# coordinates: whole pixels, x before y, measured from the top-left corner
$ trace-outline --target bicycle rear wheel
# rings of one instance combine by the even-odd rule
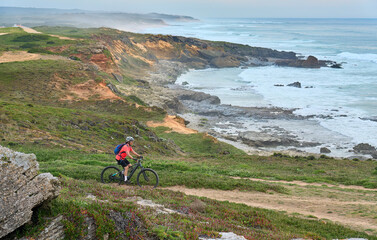
[[[117,183],[121,181],[122,179],[122,172],[117,168],[113,166],[109,166],[104,169],[103,170],[101,174],[101,182],[104,183]]]
[[[139,172],[139,173],[137,176],[137,183],[140,187],[145,186],[152,187],[150,188],[155,188],[157,187],[159,182],[159,178],[157,174],[154,170],[146,168]]]

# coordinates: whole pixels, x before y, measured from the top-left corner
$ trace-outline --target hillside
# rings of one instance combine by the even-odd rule
[[[44,8],[33,8],[11,7],[0,7],[0,26],[12,27],[15,24],[23,24],[32,27],[43,25],[51,26],[90,27],[116,27],[117,29],[128,30],[139,30],[148,27],[159,27],[168,25],[169,22],[185,22],[198,21],[198,20],[188,16],[172,15],[155,13],[143,14],[127,13],[119,11],[114,12],[104,11],[91,11],[79,9],[66,9]]]
[[[169,89],[164,85],[173,82],[178,75],[190,68],[254,66],[275,63],[281,61],[297,64],[299,60],[294,53],[221,42],[211,42],[198,39],[159,35],[143,35],[105,28],[83,29],[67,27],[36,27],[37,33],[27,33],[19,28],[0,28],[0,144],[18,151],[36,154],[42,172],[49,172],[58,177],[64,186],[59,197],[46,206],[36,209],[36,216],[31,223],[13,233],[8,238],[27,236],[35,239],[54,217],[62,214],[66,239],[83,239],[87,235],[86,218],[94,220],[96,239],[193,239],[219,236],[219,232],[232,232],[248,239],[326,239],[356,237],[376,239],[375,218],[377,210],[373,202],[377,191],[368,189],[377,187],[376,162],[334,159],[326,156],[293,157],[277,154],[267,157],[249,155],[204,133],[180,132],[176,129],[185,129],[185,120],[179,117],[167,117],[167,113],[175,114],[186,109],[179,103],[182,97],[212,101],[217,101],[213,96]],[[313,197],[342,202],[351,195],[364,196],[363,201],[351,200],[334,210],[327,210],[326,219],[314,211],[310,214],[300,214],[299,206],[296,212],[273,211],[237,203],[221,202],[211,198],[190,196],[168,189],[202,189],[269,196],[277,197],[276,204],[283,198]],[[107,165],[116,165],[112,151],[128,134],[136,138],[135,151],[145,156],[144,165],[158,171],[161,186],[155,190],[139,189],[133,179],[129,185],[104,185],[99,183],[101,170]],[[159,213],[151,206],[140,207],[143,199],[163,206],[156,207],[170,213]],[[316,187],[309,184],[301,188],[281,180],[320,183]],[[341,222],[342,217],[348,219],[356,224]],[[344,185],[361,188],[340,188]],[[364,225],[357,224],[357,220],[364,221]]]

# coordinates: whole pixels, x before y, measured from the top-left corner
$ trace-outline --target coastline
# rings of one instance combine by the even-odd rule
[[[336,141],[348,141],[347,137],[329,130],[323,127],[316,121],[307,117],[294,114],[295,109],[289,109],[274,107],[243,107],[221,104],[221,100],[216,96],[187,88],[184,86],[176,84],[177,79],[183,74],[191,70],[182,64],[171,64],[167,62],[162,62],[162,67],[156,67],[147,80],[154,85],[151,89],[156,89],[153,95],[158,95],[170,99],[171,105],[165,107],[169,114],[174,114],[179,116],[186,120],[186,126],[200,132],[205,132],[221,141],[228,143],[252,155],[257,155],[268,156],[276,153],[293,156],[314,156],[318,157],[324,154],[333,157],[366,160],[374,157],[370,154],[366,154],[352,150],[356,146],[351,144],[345,147],[326,145],[318,139],[323,136],[331,137]],[[297,128],[299,131],[301,126],[309,136],[312,129],[314,133],[310,141],[301,138],[292,132],[292,128]],[[265,130],[262,131],[256,130],[257,126]],[[332,152],[325,152],[328,150]]]

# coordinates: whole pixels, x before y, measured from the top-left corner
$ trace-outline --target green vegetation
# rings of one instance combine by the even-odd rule
[[[159,189],[152,191],[135,187],[122,188],[115,185],[103,185],[94,180],[84,181],[62,177],[63,189],[58,199],[52,201],[51,206],[40,208],[34,222],[17,232],[18,236],[36,237],[43,226],[48,223],[47,217],[57,216],[61,214],[66,217],[65,226],[66,239],[77,239],[84,236],[86,228],[84,224],[85,218],[92,217],[98,227],[95,233],[97,238],[101,239],[106,235],[111,239],[143,239],[149,237],[157,237],[161,239],[196,239],[200,236],[213,237],[218,237],[218,232],[232,232],[244,236],[248,239],[291,239],[296,238],[329,239],[353,237],[366,238],[373,240],[377,238],[345,228],[339,225],[315,219],[302,219],[294,217],[288,217],[285,213],[249,207],[245,205],[188,196],[178,192]],[[156,214],[156,210],[149,207],[139,207],[134,197],[150,200],[176,212],[172,214]],[[127,223],[122,230],[118,229],[120,216]],[[89,195],[96,198],[88,198]],[[113,219],[115,215],[118,220]]]
[[[10,34],[0,35],[0,52],[5,51],[26,50],[26,51],[30,50],[34,52],[48,53],[48,49],[52,49],[52,48],[64,45],[72,44],[76,44],[78,41],[67,40],[63,40],[56,37],[51,36],[42,34],[35,34],[23,32],[18,31],[16,27],[15,30],[8,30],[15,33]],[[62,55],[58,52],[53,53],[55,54]]]
[[[357,185],[372,188],[377,188],[377,177],[374,173],[377,165],[377,161],[355,161],[346,159],[322,158],[311,160],[305,157],[280,157],[272,156],[268,157],[260,156],[230,155],[225,155],[212,156],[209,154],[202,156],[191,156],[190,162],[211,166],[217,171],[229,176],[233,176],[249,178],[261,178],[273,180],[284,180],[289,181],[298,180],[307,182],[330,183],[334,184]]]
[[[354,237],[376,238],[318,219],[304,219],[300,217],[289,217],[283,213],[248,207],[244,205],[193,197],[162,189],[151,191],[135,187],[136,178],[125,188],[114,185],[103,185],[99,183],[101,170],[106,166],[116,164],[112,151],[116,145],[124,141],[124,136],[131,135],[136,139],[135,151],[146,156],[143,166],[155,169],[159,173],[161,187],[181,185],[190,188],[268,192],[272,194],[291,194],[289,188],[279,185],[253,181],[247,178],[258,178],[278,180],[297,180],[312,182],[354,185],[377,188],[377,162],[342,160],[325,157],[291,157],[279,154],[268,157],[248,155],[233,146],[218,141],[212,137],[202,133],[186,135],[168,131],[166,127],[150,128],[146,126],[146,121],[162,121],[167,113],[162,109],[148,106],[135,95],[119,95],[115,98],[104,98],[95,88],[115,81],[111,74],[112,54],[107,48],[103,52],[109,62],[108,69],[92,66],[90,45],[102,37],[106,39],[122,39],[142,42],[155,36],[120,32],[112,29],[85,29],[61,27],[37,27],[43,34],[28,34],[17,28],[5,28],[0,31],[12,33],[0,36],[0,51],[25,50],[35,52],[68,56],[74,53],[77,61],[51,60],[41,60],[5,63],[0,63],[0,144],[22,152],[36,154],[42,172],[49,172],[63,180],[62,194],[48,206],[40,207],[34,222],[18,232],[19,236],[36,237],[52,216],[63,214],[67,239],[77,239],[85,235],[85,217],[93,218],[97,226],[96,237],[101,240],[108,234],[108,239],[157,237],[165,239],[196,239],[200,236],[217,237],[220,231],[230,231],[244,236],[248,239],[285,239],[300,238],[323,239]],[[144,84],[132,76],[141,69],[146,69],[141,60],[127,56],[127,60],[117,64],[115,72],[121,72],[124,86]],[[152,200],[178,212],[161,217],[151,208],[140,208],[132,199],[136,197]],[[112,214],[119,214],[129,222],[126,231],[117,229]],[[78,40],[64,40],[44,34],[53,34],[77,38]],[[98,201],[87,199],[88,194],[95,196]],[[213,46],[225,47],[226,43],[219,42]],[[207,119],[201,119],[202,124],[207,124]],[[160,36],[167,39],[173,36]],[[177,42],[175,48],[181,48]]]
[[[17,33],[25,33],[23,29],[18,27],[7,27],[5,28],[0,28],[0,33],[8,33],[12,34]]]
[[[50,34],[68,37],[89,39],[94,34],[99,34],[105,32],[114,32],[117,30],[111,29],[112,30],[105,28],[85,28],[65,27],[61,27],[57,26],[55,27],[45,26],[41,26],[39,27],[35,27],[34,29],[40,32],[42,32],[46,34]]]
[[[231,153],[234,155],[247,155],[243,151],[236,148],[228,144],[218,141],[214,138],[203,133],[193,134],[182,134],[174,132],[167,133],[166,131],[170,128],[163,127],[159,127],[155,129],[157,134],[163,138],[172,140],[184,151],[188,153],[206,155],[215,154],[217,158],[217,154],[224,155]]]

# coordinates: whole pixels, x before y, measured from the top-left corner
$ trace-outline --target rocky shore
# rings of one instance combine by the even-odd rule
[[[103,64],[93,63],[114,75],[114,80],[109,87],[113,92],[126,96],[135,95],[148,105],[164,108],[170,115],[180,115],[189,122],[188,127],[205,132],[238,146],[250,153],[270,154],[279,151],[288,151],[291,155],[308,154],[328,154],[332,156],[353,157],[363,159],[372,157],[372,154],[353,151],[354,146],[332,145],[321,140],[331,138],[333,142],[349,143],[351,140],[342,135],[330,131],[322,127],[312,118],[300,116],[294,114],[295,109],[265,108],[252,108],[238,107],[222,104],[218,97],[187,88],[184,84],[180,85],[175,84],[178,77],[192,69],[223,68],[244,68],[261,67],[274,65],[286,67],[305,68],[319,68],[324,67],[341,68],[341,64],[326,60],[320,60],[313,56],[303,57],[298,57],[296,53],[225,42],[217,42],[185,37],[166,35],[137,34],[121,32],[115,34],[95,35],[96,40],[102,44],[103,48],[111,52],[115,69],[105,68]],[[126,84],[121,76],[126,74],[136,80],[137,84]],[[289,85],[289,87],[303,87],[297,82]],[[302,86],[308,89],[312,86]],[[317,116],[326,118],[327,116]]]
[[[171,114],[177,114],[185,119],[188,127],[203,132],[207,132],[211,135],[219,139],[235,146],[251,154],[266,155],[270,155],[276,152],[293,156],[301,155],[302,156],[316,155],[318,156],[324,154],[337,157],[357,158],[363,160],[370,158],[376,158],[376,152],[355,150],[350,146],[344,146],[344,147],[325,145],[318,136],[329,134],[327,129],[320,126],[317,122],[310,120],[310,116],[302,116],[294,114],[295,109],[285,109],[273,107],[269,108],[261,107],[241,107],[222,104],[219,97],[197,91],[193,91],[181,85],[174,84],[177,78],[183,73],[187,72],[188,68],[185,64],[167,61],[160,61],[157,68],[158,70],[151,73],[147,81],[151,83],[151,87],[155,93],[151,94],[158,97],[154,98],[149,95],[148,99],[154,99],[148,104],[157,105],[164,108]],[[314,134],[311,140],[303,139],[297,133],[304,125],[308,134]],[[340,139],[343,141],[347,141],[344,136],[335,134],[334,139]],[[279,127],[282,122],[285,125],[296,125],[295,129],[283,126]],[[306,129],[313,129],[315,133],[311,133]],[[344,152],[349,152],[348,156],[344,156]],[[159,102],[163,99],[163,103]]]

